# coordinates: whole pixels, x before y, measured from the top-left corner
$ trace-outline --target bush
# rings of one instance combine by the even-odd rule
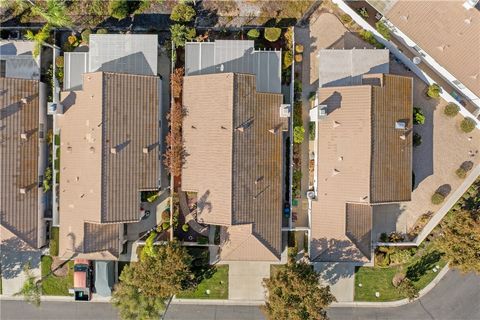
[[[69,44],[73,46],[77,45],[77,41],[78,41],[77,37],[75,35],[72,35],[68,36],[67,40]]]
[[[466,178],[467,174],[467,170],[466,172],[463,168],[458,168],[455,172],[458,177],[462,179]]]
[[[439,98],[440,96],[441,89],[439,85],[435,83],[433,83],[428,87],[427,96],[431,98]]]
[[[128,1],[126,0],[111,0],[109,3],[108,11],[110,15],[118,20],[120,20],[126,18],[129,13],[129,8]]]
[[[299,63],[303,61],[303,57],[302,54],[296,54],[295,57],[295,62]]]
[[[316,97],[316,91],[311,91],[313,92],[310,92],[309,96],[309,100],[310,102],[314,102]]]
[[[413,146],[413,147],[417,147],[421,145],[422,143],[422,139],[421,135],[415,132],[414,131],[412,140]]]
[[[283,69],[287,69],[292,65],[293,61],[293,55],[292,51],[288,50],[290,51],[284,51],[283,58]]]
[[[397,232],[391,232],[388,238],[389,242],[395,243],[398,242],[402,242],[404,240],[404,236],[401,233]]]
[[[257,39],[260,35],[260,31],[257,29],[252,29],[247,32],[247,36],[248,38],[254,40],[252,39]]]
[[[159,197],[158,193],[156,193],[152,195],[147,198],[147,202],[152,203],[156,201]]]
[[[108,34],[108,30],[104,28],[101,28],[97,30],[96,33],[97,34]]]
[[[450,117],[453,117],[457,115],[460,109],[455,103],[450,103],[446,105],[444,109],[444,114]]]
[[[396,273],[392,280],[392,284],[395,288],[399,286],[400,284],[405,278],[406,277],[405,274],[401,273]]]
[[[315,128],[316,130],[315,125],[316,123],[312,121],[312,122],[309,123],[309,139],[310,141],[314,141],[315,139]]]
[[[162,216],[162,221],[169,221],[170,219],[170,212],[168,208],[166,211],[165,209],[162,213],[161,218]]]
[[[398,292],[403,295],[407,297],[410,302],[419,296],[419,292],[418,290],[411,281],[407,278],[405,278],[397,287]]]
[[[271,42],[275,42],[280,38],[281,32],[281,28],[271,27],[269,28],[265,28],[264,33],[264,37],[267,41]]]
[[[341,20],[343,24],[348,24],[352,22],[352,18],[347,14],[342,14],[340,17]]]
[[[189,5],[182,3],[178,3],[172,10],[171,14],[170,19],[177,22],[186,23],[190,22],[194,18],[196,14],[194,8]]]
[[[381,232],[380,239],[379,237],[380,242],[388,242],[388,237],[387,233],[383,232],[382,234]]]
[[[461,129],[464,133],[468,133],[472,132],[475,129],[476,125],[476,121],[471,118],[464,118],[461,123],[460,125]]]
[[[209,241],[208,237],[203,236],[199,236],[197,239],[198,244],[208,244],[209,242]]]
[[[366,30],[362,30],[359,34],[362,39],[367,42],[374,46],[378,49],[382,49],[385,47],[381,43],[377,41],[372,32]]]
[[[83,30],[81,34],[82,42],[86,43],[87,45],[89,42],[89,37],[92,32],[90,28],[89,30],[88,28],[84,30]]]
[[[431,200],[432,204],[437,205],[441,204],[445,199],[445,196],[439,192],[436,192],[432,195]]]
[[[301,183],[302,173],[300,170],[296,169],[293,170],[292,189],[292,195],[295,199],[296,198],[300,196],[300,187]]]
[[[55,64],[57,68],[63,68],[64,66],[64,56],[57,56],[55,60]]]
[[[196,31],[195,28],[186,27],[185,25],[175,24],[170,27],[172,41],[175,47],[182,47],[184,46],[186,41],[190,41],[194,39],[196,35]]]
[[[390,40],[391,37],[389,28],[381,21],[379,21],[375,24],[376,28],[376,29],[385,39]]]
[[[295,126],[294,129],[294,133],[293,131],[294,137],[294,143],[299,144],[303,143],[305,130],[303,126]]]
[[[58,256],[59,252],[59,228],[57,227],[52,227],[51,230],[51,238],[49,242],[50,250],[50,255],[53,256]]]
[[[297,44],[296,43],[295,48],[296,53],[303,53],[304,49],[304,46],[301,44]]]
[[[425,122],[425,116],[421,108],[419,107],[414,107],[413,110],[413,120],[414,124],[424,124]]]
[[[189,225],[188,224],[184,224],[182,225],[182,229],[184,232],[188,232],[189,228]]]
[[[368,19],[369,17],[369,15],[367,9],[364,7],[361,8],[357,10],[358,12],[363,18]]]
[[[162,223],[162,228],[163,230],[167,230],[170,226],[170,222],[168,221],[166,221]]]

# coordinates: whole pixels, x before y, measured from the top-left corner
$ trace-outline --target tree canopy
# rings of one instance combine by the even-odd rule
[[[18,296],[19,295],[24,297],[24,300],[29,303],[39,306],[41,301],[40,299],[41,295],[41,286],[40,281],[38,281],[32,271],[29,262],[24,267],[24,271],[26,279],[22,287],[19,292],[14,295]]]
[[[149,247],[147,255],[143,251],[138,262],[134,262],[124,268],[121,274],[119,283],[114,290],[112,302],[119,308],[122,319],[149,319],[157,317],[164,309],[166,300],[189,286],[193,283],[193,275],[190,269],[191,262],[191,258],[186,249],[175,242],[170,242],[164,245],[157,245]]]
[[[319,283],[319,275],[314,271],[312,266],[306,262],[302,261],[296,263],[291,257],[288,263],[282,266],[272,273],[270,279],[264,279],[264,285],[267,291],[266,305],[263,308],[269,319],[285,319],[296,320],[319,319],[327,319],[326,309],[332,302],[336,301],[335,297],[331,294],[329,287],[322,287]]]
[[[186,23],[190,22],[195,16],[196,14],[194,8],[187,4],[182,3],[178,3],[172,10],[171,14],[170,19],[177,22]]]
[[[73,24],[70,18],[67,14],[67,9],[65,5],[64,1],[58,0],[46,0],[43,4],[40,0],[40,5],[34,5],[31,9],[34,14],[40,16],[47,21],[47,24],[57,27],[69,27]]]

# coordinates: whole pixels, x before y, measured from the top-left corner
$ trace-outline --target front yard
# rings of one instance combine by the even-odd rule
[[[42,294],[45,295],[66,296],[70,295],[68,291],[71,288],[73,288],[73,261],[69,261],[66,266],[62,267],[61,269],[66,268],[62,271],[67,274],[61,276],[50,273],[52,268],[53,258],[49,256],[42,256],[41,261],[41,268],[42,278],[45,277],[42,281]],[[62,274],[58,273],[56,270],[57,274]]]
[[[194,289],[182,292],[176,295],[177,298],[182,299],[228,299],[228,265],[220,265],[212,266],[208,264],[209,258],[209,253],[208,248],[192,247],[186,247],[193,258],[193,272],[195,273],[195,277],[198,282]]]

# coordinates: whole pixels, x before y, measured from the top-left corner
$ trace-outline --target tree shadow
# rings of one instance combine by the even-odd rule
[[[447,197],[450,193],[452,189],[450,184],[444,184],[437,188],[436,193],[440,193],[441,194],[445,197]]]
[[[38,255],[40,258],[40,254],[34,250],[22,240],[15,236],[13,237],[2,241],[1,246],[0,254],[1,272],[3,278],[8,279],[12,279],[16,277],[23,272],[23,269],[26,263],[31,263],[34,255]]]
[[[442,255],[439,251],[433,251],[425,255],[417,262],[413,265],[407,268],[406,277],[412,281],[418,281],[428,270],[432,269],[435,265],[440,259]]]
[[[344,278],[352,278],[355,272],[355,268],[349,264],[345,263],[318,263],[314,265],[315,271],[319,273],[321,278],[330,285],[334,285],[340,280]]]

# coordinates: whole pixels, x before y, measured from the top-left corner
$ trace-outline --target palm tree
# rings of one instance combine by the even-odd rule
[[[25,36],[27,40],[30,40],[35,42],[35,46],[34,48],[33,55],[35,58],[38,57],[42,44],[49,38],[50,34],[50,26],[51,25],[48,24],[44,25],[44,27],[35,34],[30,30],[27,30],[27,32]]]
[[[46,0],[45,5],[47,7],[40,7],[37,5],[32,6],[32,12],[36,15],[40,16],[47,21],[47,24],[58,27],[68,27],[72,25],[72,22],[70,18],[67,14],[66,7],[63,0]]]

